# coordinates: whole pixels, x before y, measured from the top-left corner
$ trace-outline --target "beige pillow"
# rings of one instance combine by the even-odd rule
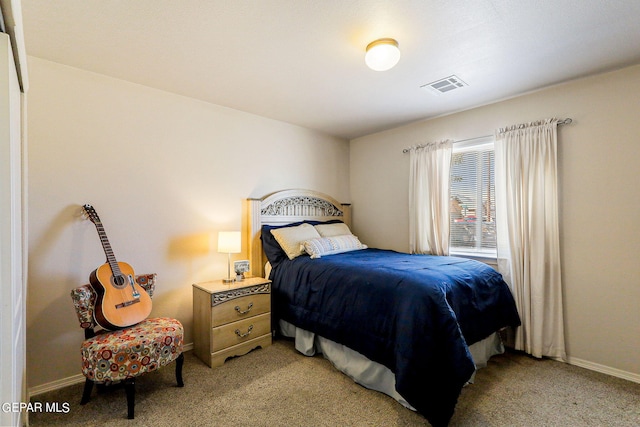
[[[321,237],[314,227],[309,224],[303,224],[293,227],[287,227],[272,229],[271,232],[278,243],[282,248],[290,260],[305,253],[302,243],[307,240]]]
[[[347,225],[343,223],[332,223],[330,224],[319,224],[315,226],[316,231],[317,230],[321,237],[332,237],[337,236],[348,235],[352,234],[352,233]]]

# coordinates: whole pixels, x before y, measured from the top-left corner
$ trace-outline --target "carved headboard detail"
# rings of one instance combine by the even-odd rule
[[[328,195],[316,191],[299,189],[278,191],[259,199],[247,199],[247,209],[246,232],[251,272],[253,276],[264,276],[264,265],[266,261],[262,248],[260,236],[262,225],[282,225],[306,220],[325,221],[340,219],[351,228],[351,215],[350,204],[340,203]]]
[[[285,198],[276,200],[261,209],[261,214],[263,217],[272,216],[330,216],[343,217],[343,211],[330,201],[313,196],[292,196]]]

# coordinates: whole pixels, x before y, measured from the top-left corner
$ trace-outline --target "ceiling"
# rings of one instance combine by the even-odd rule
[[[350,139],[410,122],[479,106],[575,78],[640,63],[640,2],[636,0],[319,0],[22,0],[26,54],[83,69]],[[367,43],[386,36],[398,40],[402,54],[399,64],[387,72],[369,70],[363,61]],[[420,87],[453,74],[468,85],[440,95]]]

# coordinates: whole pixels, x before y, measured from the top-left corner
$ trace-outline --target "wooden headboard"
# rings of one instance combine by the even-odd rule
[[[245,222],[247,243],[251,274],[255,276],[264,277],[264,268],[266,260],[262,247],[260,236],[262,225],[282,225],[306,220],[325,221],[340,219],[351,228],[351,213],[350,204],[340,203],[328,195],[316,191],[299,189],[293,189],[275,192],[260,199],[247,199],[246,214],[248,218]]]

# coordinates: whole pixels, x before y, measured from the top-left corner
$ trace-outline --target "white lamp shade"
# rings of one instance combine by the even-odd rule
[[[374,41],[367,46],[366,50],[365,61],[368,67],[376,71],[385,71],[395,66],[398,62],[400,58],[400,52],[398,43],[396,40],[389,38],[382,38]]]
[[[241,253],[241,231],[222,231],[218,233],[218,252],[225,253]]]

